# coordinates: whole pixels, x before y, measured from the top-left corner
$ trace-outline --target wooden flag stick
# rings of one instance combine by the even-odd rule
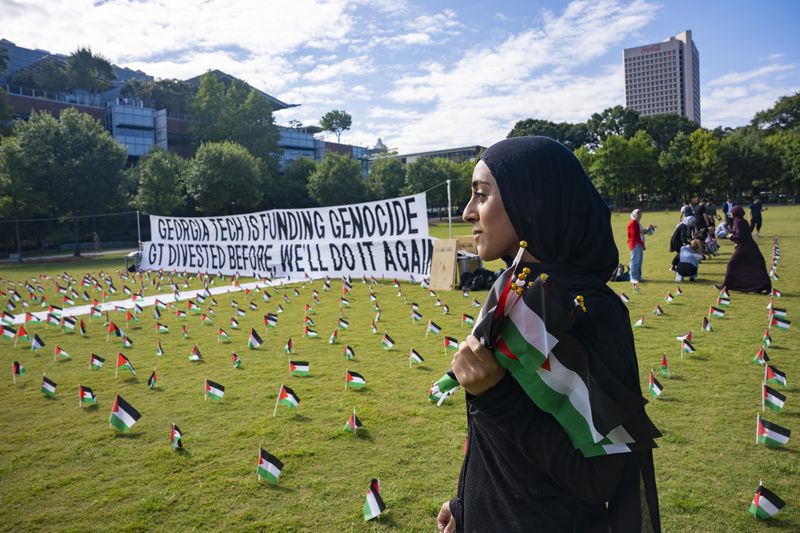
[[[262,446],[263,445],[259,444],[258,455],[258,456],[257,477],[259,482],[261,481],[261,478],[259,470],[260,466],[261,456],[261,452]]]
[[[82,392],[80,384],[79,387],[79,408],[82,408]]]
[[[756,440],[755,443],[758,444],[759,428],[760,415],[758,413],[757,415],[756,436]]]
[[[16,377],[15,368],[12,362],[12,380],[14,385],[16,385]]]
[[[765,408],[766,384],[762,382],[762,390],[761,407],[761,411],[764,412]]]
[[[280,398],[280,394],[283,389],[283,385],[281,385],[280,389],[279,389],[274,408],[273,413],[273,417],[275,417],[277,412],[277,409]]]

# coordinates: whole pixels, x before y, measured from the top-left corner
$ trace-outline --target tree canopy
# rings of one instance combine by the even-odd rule
[[[321,206],[326,206],[356,203],[366,199],[366,190],[362,176],[359,162],[350,157],[329,152],[317,166],[316,170],[308,177],[308,191],[311,197]]]
[[[352,122],[352,116],[344,110],[331,110],[320,118],[320,125],[323,130],[333,133],[337,136],[337,143],[339,143],[342,132],[350,129]]]

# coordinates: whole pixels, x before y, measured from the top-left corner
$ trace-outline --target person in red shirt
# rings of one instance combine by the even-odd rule
[[[628,241],[628,246],[631,252],[630,259],[630,274],[631,282],[636,283],[643,281],[642,274],[643,251],[646,249],[645,246],[641,224],[640,224],[642,213],[640,209],[634,209],[631,214],[631,219],[627,227]]]

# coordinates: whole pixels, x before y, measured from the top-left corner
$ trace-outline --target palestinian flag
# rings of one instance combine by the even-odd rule
[[[660,395],[663,390],[663,386],[659,383],[651,369],[649,376],[649,385],[648,389],[652,398],[656,398]]]
[[[277,326],[278,318],[276,314],[269,313],[265,315],[264,316],[264,323],[267,328],[273,328]]]
[[[620,299],[625,303],[629,302],[630,298],[623,292],[620,292],[619,295]]]
[[[293,350],[293,339],[291,336],[286,343],[284,349],[285,353],[287,354],[291,354]]]
[[[771,365],[766,365],[765,372],[764,383],[770,383],[782,386],[783,390],[787,388],[787,383],[785,374],[780,370],[776,367]]]
[[[332,333],[329,338],[329,344],[336,344],[338,341],[338,329],[334,329]]]
[[[233,329],[239,329],[239,323],[236,319],[232,317],[230,321],[230,327]]]
[[[304,328],[303,336],[310,338],[314,338],[318,336],[318,333],[310,328],[306,325]]]
[[[155,354],[155,355],[159,356],[163,356],[165,353],[161,344],[160,339],[157,343],[157,348]]]
[[[308,376],[310,373],[310,366],[308,362],[304,361],[290,361],[290,374],[293,376]]]
[[[721,318],[725,316],[725,312],[723,309],[715,307],[716,306],[712,306],[709,308],[708,315],[710,317],[719,317]]]
[[[769,408],[776,412],[781,412],[784,407],[786,397],[774,389],[762,383],[762,394],[764,406]]]
[[[127,310],[126,313],[126,322],[133,321],[138,322],[138,318],[129,310]]]
[[[284,312],[283,306],[279,304],[277,307],[276,312],[277,313],[279,314]]]
[[[127,348],[131,348],[133,345],[133,341],[127,335],[123,335],[123,347]]]
[[[366,383],[365,378],[361,375],[357,373],[352,371],[346,370],[346,388],[361,388],[365,387]]]
[[[97,355],[92,353],[90,356],[90,369],[94,370],[98,370],[103,367],[105,360]]]
[[[158,386],[158,383],[157,372],[155,368],[151,374],[148,379],[147,385],[148,389],[152,389]]]
[[[108,326],[108,331],[107,329],[108,334],[112,334],[116,336],[117,337],[121,337],[122,333],[121,329],[112,322],[110,322]]]
[[[33,338],[31,342],[31,347],[32,351],[43,348],[45,345],[44,341],[37,335],[39,334],[34,334]]]
[[[232,364],[234,368],[241,368],[241,360],[238,355],[234,352],[231,355]]]
[[[182,326],[182,334],[183,338],[188,338],[189,336],[188,332],[188,328],[185,324],[183,325]]]
[[[350,303],[349,300],[343,297],[341,298],[340,299],[340,305],[343,307],[350,307]]]
[[[242,317],[246,316],[246,311],[242,310],[244,309],[237,308],[236,311],[236,315],[240,317]]]
[[[780,329],[786,330],[790,329],[791,323],[789,320],[783,317],[776,316],[772,316],[770,323],[770,326],[774,326]]]
[[[220,328],[218,330],[218,340],[231,341],[231,337],[230,336],[224,329]]]
[[[709,332],[713,331],[712,325],[710,321],[709,321],[707,317],[703,317],[702,320],[701,324],[701,328],[705,331]]]
[[[385,332],[381,340],[381,342],[382,346],[387,350],[391,350],[396,342],[386,333]]]
[[[52,324],[58,326],[60,326],[61,322],[61,317],[52,313],[48,313],[46,316],[46,324]]]
[[[676,336],[676,340],[683,342],[684,341],[691,341],[692,339],[692,331],[690,330],[685,334],[681,336]]]
[[[685,353],[694,353],[696,350],[691,343],[687,340],[681,342],[681,356]]]
[[[717,300],[717,305],[722,306],[730,306],[731,302],[729,298],[724,297],[720,296]]]
[[[420,321],[422,319],[422,315],[417,311],[416,310],[412,310],[411,313],[412,320],[416,322]]]
[[[56,345],[54,351],[54,361],[57,355],[63,359],[71,359],[71,357],[66,350],[62,349],[60,346]]]
[[[213,324],[213,319],[208,315],[204,313],[202,314],[201,315],[201,322],[204,324]]]
[[[156,323],[156,329],[157,333],[169,333],[169,328],[166,324]]]
[[[758,351],[753,360],[754,365],[755,364],[763,365],[770,360],[764,348],[762,347]]]
[[[85,336],[87,332],[85,321],[82,319],[80,320],[79,331],[81,336]]]
[[[17,331],[16,336],[17,340],[22,340],[26,342],[30,342],[30,338],[24,326],[25,325],[20,325],[20,326]],[[1,326],[0,326],[1,329],[3,327]]]
[[[17,333],[18,332],[9,326],[0,326],[0,333],[2,333],[2,336],[11,339],[16,337]]]
[[[373,479],[370,484],[370,485],[363,508],[364,521],[368,521],[373,519],[380,515],[385,509],[385,505],[380,494],[380,483],[377,479]]]
[[[767,348],[771,345],[772,341],[770,333],[770,329],[768,328],[763,335],[762,339],[762,343],[765,348]]]
[[[15,361],[12,364],[12,374],[15,376],[24,376],[25,374],[25,369],[19,362]]]
[[[178,309],[177,311],[176,309],[176,318],[182,319],[180,318],[186,318],[186,312]]]
[[[358,429],[362,428],[363,424],[356,414],[354,410],[353,413],[348,419],[346,423],[344,424],[343,431],[347,431],[356,434]]]
[[[263,341],[253,327],[251,330],[248,340],[248,347],[251,349],[256,349],[263,344]]]
[[[57,316],[61,316],[63,314],[63,310],[60,306],[49,305],[48,312]],[[5,314],[4,312],[3,318],[5,318]]]
[[[300,401],[299,397],[296,395],[292,389],[282,384],[278,397],[278,403],[286,406],[292,409],[296,409]]]
[[[445,315],[449,314],[449,306],[445,304],[444,303],[442,307],[443,311],[443,315]]]
[[[109,420],[109,424],[121,432],[127,432],[142,416],[117,393]]]
[[[209,398],[216,401],[221,401],[224,395],[225,387],[217,383],[210,380],[206,379],[204,384],[205,396],[207,400]]]
[[[259,448],[259,460],[257,468],[257,474],[260,480],[263,476],[270,484],[277,484],[281,472],[284,467],[282,462],[262,448]]]
[[[57,384],[45,376],[44,375],[41,384],[41,392],[46,396],[51,397],[55,397],[56,387],[57,389]]]
[[[194,344],[189,356],[189,361],[201,361],[202,357],[201,353],[197,344]]]
[[[414,349],[411,349],[409,356],[409,360],[410,364],[414,363],[415,364],[420,364],[424,362],[424,358]]]
[[[90,309],[90,318],[98,317],[102,317],[102,312],[100,308],[96,306],[92,306]]]
[[[80,405],[97,405],[97,399],[91,388],[79,385],[79,399]]]
[[[764,444],[768,447],[780,447],[787,444],[790,436],[791,431],[776,424],[767,421],[763,419],[758,414],[757,419],[757,436],[758,442]]]
[[[32,321],[36,323],[40,323],[41,319],[34,315],[26,311],[25,316],[25,323],[31,322]]]
[[[377,326],[375,321],[373,320],[371,324],[371,330],[372,334],[377,334],[378,332]]]
[[[427,327],[427,333],[437,334],[441,332],[441,327],[431,320],[429,320]]]
[[[342,318],[339,318],[338,321],[338,328],[341,329],[348,329],[349,327],[349,323]]]
[[[781,293],[778,289],[774,288],[773,287],[771,294],[771,296],[775,298],[779,298],[781,297]]]
[[[633,324],[633,327],[643,327],[644,325],[644,316],[643,316]]]
[[[458,346],[459,342],[458,340],[452,337],[446,336],[443,340],[444,345],[445,349],[447,349],[458,350]]]
[[[176,424],[172,423],[171,427],[170,438],[170,443],[173,450],[183,449],[182,437],[182,433]]]
[[[350,360],[354,358],[355,356],[354,351],[349,345],[345,345],[344,350],[344,355],[346,359]]]
[[[769,305],[768,307],[771,315],[777,316],[782,318],[786,318],[788,315],[788,311],[784,308],[780,308]]]
[[[196,303],[190,300],[188,301],[187,302],[187,311],[199,312],[200,310],[200,306]]]
[[[477,308],[481,307],[481,303],[475,299],[473,297],[472,306],[473,308]]]
[[[412,311],[418,311],[419,307],[417,303],[413,302],[412,301],[411,307]]]
[[[681,290],[680,286],[677,286],[676,288],[675,295],[677,296],[681,296],[683,293],[682,288]]]
[[[61,325],[63,329],[68,331],[72,331],[76,328],[77,321],[74,317],[66,316],[62,318]]]
[[[661,305],[656,305],[653,311],[653,312],[655,316],[660,316],[664,314],[663,309],[659,306]]]
[[[155,307],[160,310],[165,310],[167,307],[167,305],[163,302],[156,298],[155,301]]]
[[[130,371],[135,376],[135,369],[130,361],[122,352],[118,353],[116,369],[117,373],[120,370],[126,370]]]
[[[669,303],[673,301],[674,299],[673,295],[672,294],[668,292],[665,296],[664,298],[665,302]]]
[[[727,288],[723,286],[720,291],[719,296],[720,297],[729,298],[729,293],[727,292]]]
[[[749,512],[760,519],[765,520],[772,518],[785,506],[785,502],[775,494],[760,484],[757,489],[749,508]]]
[[[662,359],[660,373],[662,377],[668,377],[669,375],[669,369],[668,358],[665,352],[662,355]]]

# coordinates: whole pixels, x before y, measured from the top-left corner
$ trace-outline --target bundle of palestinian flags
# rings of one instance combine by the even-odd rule
[[[517,258],[509,269],[497,279],[490,292],[471,333],[493,352],[499,363],[508,370],[538,407],[554,416],[567,433],[574,447],[586,457],[628,452],[656,447],[653,439],[661,435],[648,418],[641,415],[642,397],[621,385],[602,390],[589,368],[587,350],[568,332],[575,320],[575,313],[582,312],[582,307],[560,291],[556,284],[543,275],[530,280],[530,270],[518,268],[521,248]],[[458,384],[451,371],[434,384],[429,394],[432,400],[453,390]]]

